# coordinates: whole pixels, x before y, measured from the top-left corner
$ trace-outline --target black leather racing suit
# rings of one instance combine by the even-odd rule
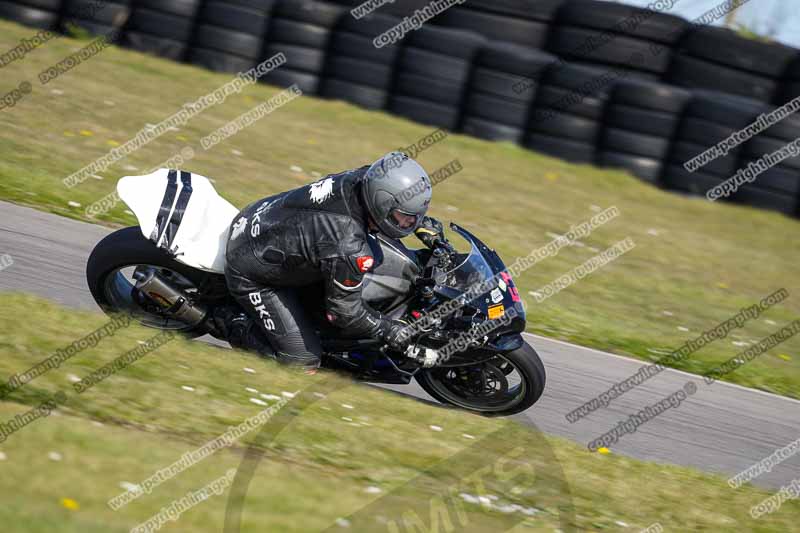
[[[359,181],[367,171],[366,167],[328,176],[314,183],[258,201],[248,206],[233,220],[227,251],[226,280],[232,295],[256,323],[276,352],[278,361],[310,367],[319,366],[321,351],[320,340],[294,288],[323,282],[325,289],[325,308],[327,320],[334,326],[343,329],[351,336],[381,338],[391,326],[390,320],[365,305],[360,296],[364,273],[372,268],[375,259],[367,241],[367,214],[360,201]]]

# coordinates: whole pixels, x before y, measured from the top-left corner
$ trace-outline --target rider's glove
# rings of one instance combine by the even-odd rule
[[[437,243],[447,243],[444,233],[443,225],[437,220],[431,217],[424,216],[420,225],[415,231],[415,235],[419,238],[426,247],[433,249]]]
[[[446,360],[443,355],[437,350],[425,347],[415,346],[409,346],[406,350],[406,357],[417,361],[425,368],[430,368]]]
[[[384,334],[383,337],[384,342],[392,348],[400,352],[404,352],[412,343],[413,332],[413,328],[400,321],[394,321]]]

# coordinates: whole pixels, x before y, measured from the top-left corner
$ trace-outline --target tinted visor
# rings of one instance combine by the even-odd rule
[[[387,217],[390,223],[402,230],[411,230],[416,227],[418,218],[417,215],[405,213],[397,209],[393,209]]]

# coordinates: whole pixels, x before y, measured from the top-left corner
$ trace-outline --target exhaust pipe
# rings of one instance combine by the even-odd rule
[[[183,293],[169,284],[163,277],[157,274],[154,270],[142,271],[136,270],[133,275],[137,282],[135,288],[147,296],[163,309],[165,313],[190,326],[198,325],[206,318],[208,311],[204,306],[190,303]]]

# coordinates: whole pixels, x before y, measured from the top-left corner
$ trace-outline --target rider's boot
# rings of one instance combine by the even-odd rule
[[[213,314],[213,322],[215,327],[220,330],[233,348],[256,352],[265,357],[275,358],[276,354],[264,336],[255,325],[254,320],[242,311],[227,307],[218,307]]]

